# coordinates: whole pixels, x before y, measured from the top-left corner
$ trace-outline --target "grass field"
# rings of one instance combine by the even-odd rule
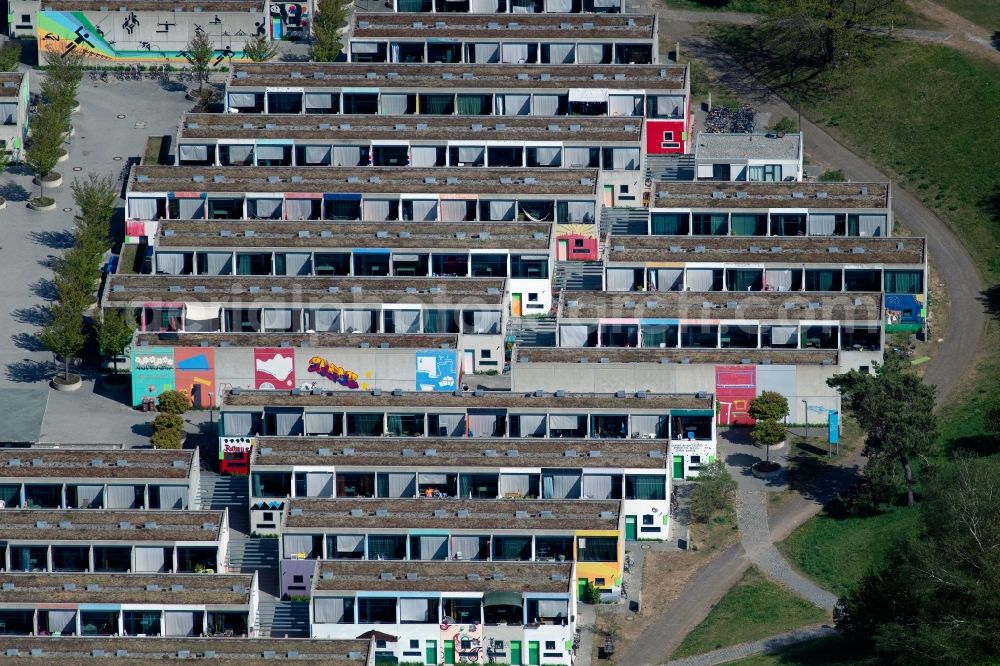
[[[735,666],[859,666],[864,663],[850,650],[845,641],[840,636],[830,638],[818,639],[780,650],[772,654],[759,655],[729,663]]]
[[[937,4],[945,7],[971,21],[991,31],[1000,31],[1000,3],[995,0],[936,0]]]
[[[919,515],[916,510],[900,508],[875,517],[838,519],[822,514],[809,520],[778,545],[779,550],[802,571],[836,594],[842,595],[873,566],[882,562],[893,548],[896,539],[917,530]]]
[[[663,0],[665,5],[671,8],[693,10],[720,11],[726,11],[759,13],[763,12],[768,0]]]
[[[829,619],[825,613],[781,586],[768,580],[755,567],[751,567],[713,608],[705,619],[687,635],[672,657],[676,658],[707,652],[718,648],[755,640],[806,625],[820,623]]]

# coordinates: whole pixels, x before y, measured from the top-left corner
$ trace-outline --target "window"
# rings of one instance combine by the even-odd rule
[[[528,296],[528,302],[538,302],[539,300],[539,294],[537,293],[530,293],[529,291]]]
[[[654,525],[654,516],[651,514],[644,514],[642,517],[642,525]]]
[[[485,359],[489,359],[492,358],[492,354],[491,350],[482,350],[481,353],[481,358]]]
[[[584,562],[613,562],[617,561],[618,544],[616,537],[578,537],[578,560]]]
[[[595,578],[595,586],[598,587],[605,587],[606,585],[606,579],[604,578]]]
[[[387,623],[391,624],[396,622],[396,599],[392,598],[358,598],[358,604],[359,614],[358,616],[360,624],[383,624]]]
[[[545,650],[555,650],[556,648],[556,642],[554,641],[546,641],[545,644]]]
[[[304,583],[304,576],[302,575],[293,575],[293,583],[296,584],[300,584]]]
[[[624,184],[620,186],[620,192],[624,194],[630,193],[629,192],[629,185]]]
[[[700,463],[700,456],[698,455],[692,455],[690,458],[690,464],[693,465],[699,465]]]
[[[21,17],[21,22],[24,23],[30,23],[31,21],[31,15],[29,14],[22,14]]]
[[[376,648],[381,648],[383,649],[387,647],[387,641],[383,640],[376,640]]]
[[[274,518],[274,513],[272,512],[264,512],[263,515],[263,520],[269,522],[273,522]]]
[[[409,640],[409,645],[411,649],[419,649],[420,644],[420,640]]]

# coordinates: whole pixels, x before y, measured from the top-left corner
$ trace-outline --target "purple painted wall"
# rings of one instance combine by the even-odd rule
[[[311,580],[317,565],[317,560],[282,559],[280,563],[280,591],[282,596],[309,596],[311,591]]]

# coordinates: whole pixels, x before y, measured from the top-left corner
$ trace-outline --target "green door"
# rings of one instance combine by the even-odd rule
[[[528,650],[528,662],[529,666],[539,666],[540,662],[540,643],[537,641],[529,641]]]
[[[521,641],[511,641],[510,648],[510,660],[511,666],[521,666],[522,662],[521,657],[522,644]]]
[[[683,456],[673,456],[673,479],[684,479],[684,460]]]
[[[432,664],[436,665],[438,663],[437,646],[437,640],[426,640],[425,657],[425,664]]]
[[[446,640],[444,643],[444,664],[455,664],[455,646],[454,641],[450,641]]]
[[[625,537],[626,541],[637,541],[637,517],[627,515],[625,518]]]

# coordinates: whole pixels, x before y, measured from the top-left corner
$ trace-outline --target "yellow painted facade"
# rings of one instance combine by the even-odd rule
[[[581,530],[575,532],[574,547],[574,559],[576,563],[576,571],[577,579],[586,579],[596,586],[597,579],[604,579],[604,584],[598,587],[607,588],[620,585],[622,576],[624,556],[624,534],[619,530]],[[579,537],[617,537],[617,553],[615,562],[586,562],[580,561],[578,551]]]

